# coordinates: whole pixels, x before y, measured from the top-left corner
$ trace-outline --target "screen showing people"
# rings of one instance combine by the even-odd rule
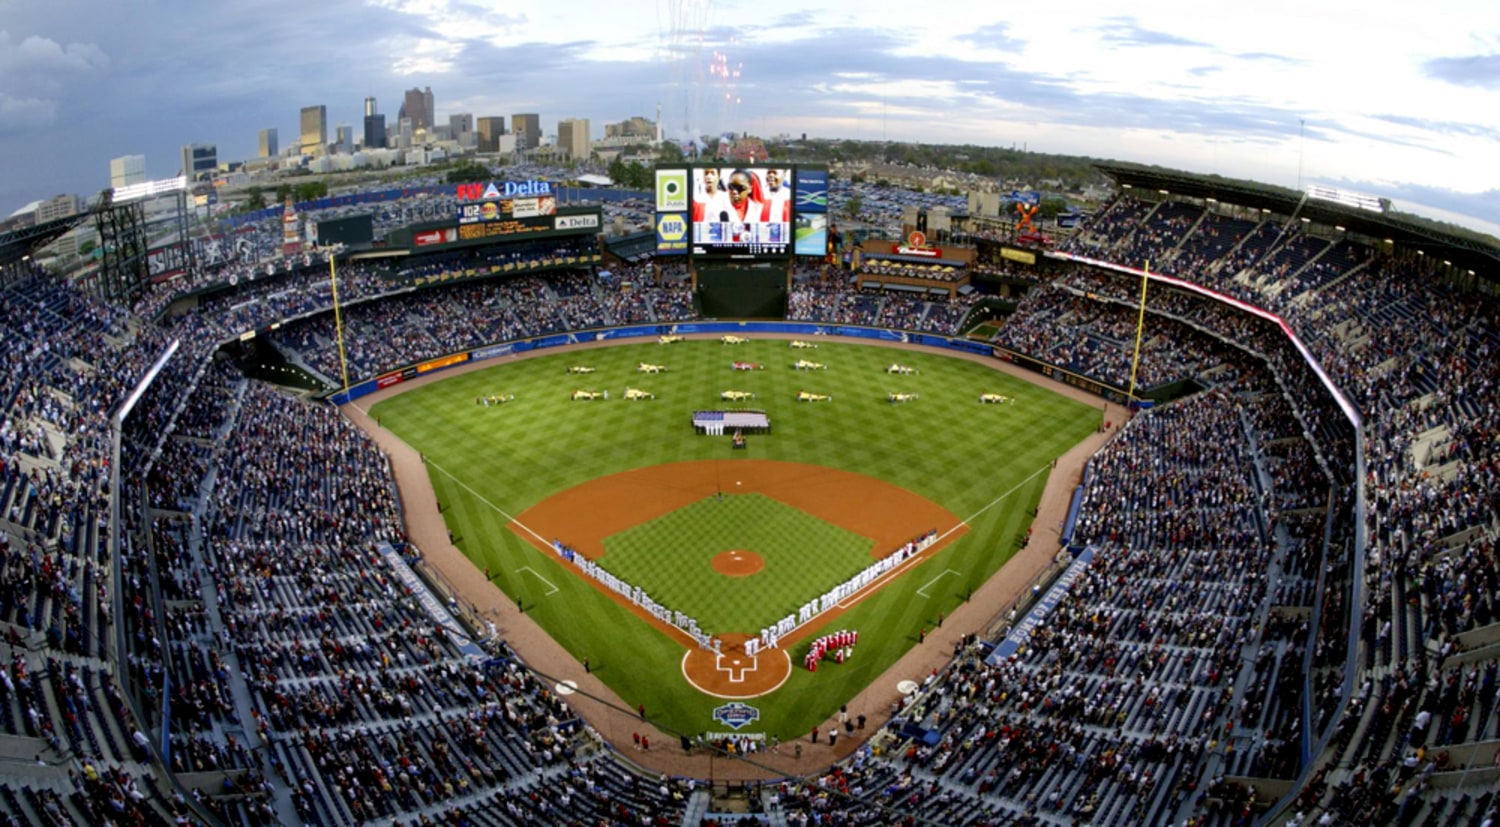
[[[751,167],[707,167],[693,169],[692,205],[693,253],[700,255],[785,255],[791,241],[792,187],[790,170],[786,168]]]

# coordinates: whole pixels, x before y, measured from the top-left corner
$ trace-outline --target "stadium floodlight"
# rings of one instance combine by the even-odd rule
[[[1133,187],[1134,186],[1128,183],[1125,183],[1121,185],[1123,190],[1124,189],[1132,189]]]
[[[187,180],[185,176],[179,176],[175,178],[152,181],[115,188],[113,196],[113,203],[118,204],[138,199],[155,197],[161,195],[186,190]]]
[[[1347,232],[1346,228],[1342,226],[1335,225],[1335,230],[1339,232]]]
[[[1299,218],[1304,223],[1310,223],[1310,218],[1304,216]]]
[[[1159,188],[1158,193],[1162,195],[1168,195],[1170,194],[1168,190],[1164,189],[1160,189]]]
[[[1329,201],[1358,209],[1375,212],[1384,212],[1384,206],[1378,197],[1319,185],[1310,185],[1305,192],[1306,196],[1311,199]]]

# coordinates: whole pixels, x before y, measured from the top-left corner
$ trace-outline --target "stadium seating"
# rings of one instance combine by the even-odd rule
[[[1076,535],[1096,557],[1045,625],[1015,657],[993,662],[974,646],[911,700],[898,719],[938,734],[931,747],[886,729],[881,756],[866,749],[829,770],[765,788],[766,812],[783,823],[898,823],[908,814],[950,824],[1238,824],[1272,804],[1257,780],[1303,781],[1283,813],[1301,823],[1479,824],[1495,810],[1497,635],[1496,487],[1500,461],[1500,316],[1493,301],[1430,278],[1435,264],[1314,237],[1285,216],[1252,220],[1195,206],[1117,196],[1072,245],[1100,257],[1138,260],[1282,315],[1364,419],[1358,433],[1279,329],[1187,291],[1152,289],[1140,386],[1190,379],[1208,390],[1137,416],[1092,460]],[[234,824],[632,822],[682,823],[693,784],[641,776],[616,759],[500,639],[487,641],[484,661],[469,660],[392,576],[382,546],[422,563],[404,541],[390,476],[374,445],[330,410],[283,396],[212,360],[217,345],[280,320],[312,314],[276,332],[275,341],[324,375],[337,374],[326,269],[314,262],[257,279],[244,267],[150,294],[130,312],[102,304],[38,272],[0,292],[0,346],[16,368],[0,381],[0,641],[0,733],[28,755],[0,781],[0,823],[192,822],[202,811]],[[352,373],[362,377],[479,344],[552,332],[694,317],[684,286],[643,288],[644,270],[617,269],[611,281],[531,265],[556,251],[542,248],[339,270]],[[999,344],[1115,385],[1128,380],[1137,283],[1080,268],[1032,289],[997,337]],[[850,290],[814,268],[797,275],[789,317],[955,334],[971,304]],[[110,456],[110,417],[175,342],[176,350],[121,422],[118,470]],[[501,283],[471,282],[458,274],[494,264],[525,265]],[[452,208],[409,203],[389,208],[391,227]],[[1302,731],[1333,733],[1327,753],[1304,763]],[[1349,633],[1359,641],[1352,699],[1341,705]],[[254,245],[275,246],[275,227],[254,226]],[[1347,624],[1356,585],[1365,590],[1364,613]],[[1350,490],[1366,486],[1362,526]],[[1352,554],[1358,533],[1366,537],[1363,571]],[[214,288],[189,302],[183,290]]]

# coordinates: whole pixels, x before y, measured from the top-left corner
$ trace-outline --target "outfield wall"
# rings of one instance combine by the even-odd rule
[[[878,341],[920,344],[988,356],[1004,358],[994,346],[986,343],[951,337],[854,326],[795,322],[690,322],[686,323],[641,325],[572,333],[555,334],[482,347],[425,361],[357,383],[328,397],[333,403],[341,405],[413,378],[460,365],[572,344],[659,336],[665,334],[681,335],[698,334],[739,335],[750,333],[814,336],[831,335]]]

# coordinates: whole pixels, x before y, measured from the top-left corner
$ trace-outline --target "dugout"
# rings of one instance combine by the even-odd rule
[[[695,267],[694,284],[703,316],[721,318],[785,318],[790,278],[789,272],[785,265],[760,264],[756,265],[700,264]]]

